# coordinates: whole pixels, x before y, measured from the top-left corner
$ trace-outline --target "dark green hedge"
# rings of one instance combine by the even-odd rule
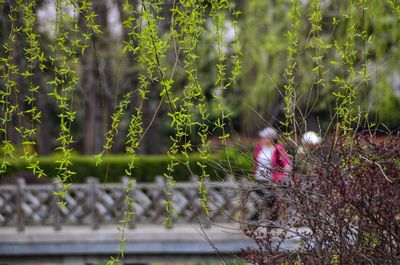
[[[82,156],[76,155],[72,157],[72,170],[77,173],[73,178],[73,182],[84,182],[87,177],[92,176],[98,178],[102,182],[116,182],[120,181],[121,177],[125,175],[125,170],[130,159],[128,155],[112,155],[104,158],[104,163],[97,167],[93,156]],[[229,173],[247,172],[252,165],[248,163],[247,159],[232,152],[228,153],[230,164],[225,153],[211,155],[208,164],[207,170],[212,180],[218,180],[222,179]],[[158,155],[156,156],[138,156],[135,169],[134,174],[139,182],[152,182],[156,176],[162,176],[166,171],[167,166],[170,160],[166,155]],[[48,177],[55,177],[57,174],[57,165],[56,161],[61,157],[57,155],[40,157],[40,165]],[[186,181],[190,179],[191,173],[184,165],[180,164],[175,169],[174,176],[177,181]],[[8,168],[6,175],[12,174],[26,170],[27,163],[23,160],[13,160]],[[189,165],[194,174],[200,175],[200,168],[197,164],[200,159],[197,154],[192,154],[189,159]]]

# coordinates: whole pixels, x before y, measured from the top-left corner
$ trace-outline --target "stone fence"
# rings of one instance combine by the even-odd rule
[[[127,197],[133,199],[135,212],[129,226],[132,230],[136,224],[162,224],[166,215],[164,200],[166,200],[165,189],[169,189],[165,183],[162,177],[157,177],[154,183],[136,183],[131,190],[127,191],[128,178],[124,177],[120,183],[99,183],[96,178],[88,178],[86,183],[75,183],[67,189],[64,197],[65,205],[59,203],[60,198],[54,194],[63,188],[56,180],[53,184],[34,184],[26,185],[23,179],[18,179],[16,185],[0,185],[0,226],[14,226],[20,231],[24,230],[25,226],[54,226],[55,230],[60,230],[62,226],[81,225],[90,226],[94,229],[98,229],[101,225],[112,224],[118,224],[124,217],[124,213],[128,208]],[[231,177],[227,177],[227,180],[220,182],[209,182],[205,184],[208,191],[207,207],[210,209],[208,217],[203,211],[199,197],[198,179],[194,176],[191,182],[178,182],[172,190],[174,202],[173,206],[177,214],[176,223],[200,223],[204,224],[237,222],[238,218],[245,212],[247,216],[252,216],[257,209],[257,194],[253,193],[245,200],[241,199],[239,190],[244,185],[237,182]]]

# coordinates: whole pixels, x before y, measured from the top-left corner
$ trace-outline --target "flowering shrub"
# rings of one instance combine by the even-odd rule
[[[359,136],[354,139],[338,139],[337,144],[329,144],[325,151],[317,150],[308,153],[297,159],[297,169],[305,165],[308,168],[301,168],[302,174],[296,174],[288,184],[281,184],[275,187],[281,201],[288,205],[289,218],[281,219],[277,222],[270,222],[266,225],[260,225],[255,229],[246,229],[246,234],[255,240],[260,249],[245,250],[245,259],[252,264],[400,264],[400,142],[393,136],[389,136],[383,143],[374,143],[367,137]],[[288,242],[297,241],[296,246],[289,247]]]

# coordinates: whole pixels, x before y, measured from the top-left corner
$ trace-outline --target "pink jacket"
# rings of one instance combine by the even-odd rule
[[[275,150],[272,156],[271,162],[272,164],[272,174],[274,182],[279,182],[279,181],[284,179],[285,175],[284,168],[290,165],[291,164],[291,160],[286,153],[285,150],[284,146],[280,144],[275,144]],[[256,148],[253,155],[254,171],[257,170],[258,165],[258,161],[257,159],[262,149],[263,145],[262,143],[259,143]]]

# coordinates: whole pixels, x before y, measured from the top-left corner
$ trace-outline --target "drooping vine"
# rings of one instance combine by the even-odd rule
[[[140,87],[139,92],[142,98],[142,102],[146,99],[146,96],[149,91],[149,85],[153,82],[158,82],[162,88],[160,94],[161,100],[165,100],[173,112],[175,111],[178,98],[171,98],[172,94],[173,77],[167,78],[166,72],[166,68],[161,65],[161,61],[165,56],[168,41],[159,37],[158,30],[158,21],[162,19],[161,13],[163,5],[162,1],[155,1],[153,2],[144,0],[142,3],[140,23],[146,25],[141,27],[139,39],[139,56],[138,60],[142,74],[139,77]],[[173,206],[174,200],[172,190],[175,185],[175,181],[172,174],[177,163],[173,161],[177,152],[175,149],[176,143],[174,143],[167,153],[171,160],[170,164],[167,167],[167,171],[164,175],[167,187],[164,190],[166,197],[164,204],[167,215],[164,221],[165,227],[171,227],[173,220],[177,215]],[[142,103],[137,112],[142,117]]]
[[[165,69],[161,67],[160,59],[162,58],[166,47],[165,41],[159,38],[158,33],[158,19],[161,19],[160,15],[162,3],[159,1],[154,2],[143,0],[141,3],[141,9],[138,13],[139,19],[134,18],[136,8],[127,1],[124,2],[123,7],[125,18],[122,25],[129,30],[128,35],[130,40],[124,41],[123,52],[128,53],[132,53],[136,56],[139,66],[139,85],[138,90],[141,102],[130,119],[126,143],[126,151],[130,157],[127,169],[124,171],[129,178],[129,182],[126,189],[126,195],[125,200],[128,206],[124,213],[124,217],[122,221],[122,226],[119,230],[121,234],[121,240],[117,257],[112,257],[107,264],[119,264],[120,258],[124,256],[126,238],[125,237],[125,231],[134,214],[134,200],[129,191],[134,187],[135,183],[134,171],[136,163],[137,151],[144,133],[143,128],[143,105],[150,90],[150,85],[159,82],[163,88],[161,94],[162,98],[171,94],[169,81],[165,80]],[[116,111],[113,115],[112,127],[108,134],[109,139],[104,147],[104,150],[111,148],[112,140],[117,129],[120,118],[130,102],[131,90],[124,97]],[[101,158],[102,154],[97,157]]]
[[[300,25],[301,9],[301,4],[299,0],[291,0],[289,4],[289,10],[288,17],[291,23],[289,31],[287,33],[287,41],[288,45],[287,56],[288,65],[284,71],[284,75],[286,83],[284,86],[285,116],[285,120],[282,124],[286,127],[285,136],[296,135],[296,119],[295,115],[296,105],[296,91],[295,91],[297,83],[296,80],[296,72],[297,62],[296,58],[298,51],[298,47],[299,39],[298,37]],[[293,129],[289,129],[292,125]]]
[[[167,80],[165,73],[166,69],[161,66],[161,60],[164,56],[164,52],[166,48],[166,41],[161,39],[158,35],[158,19],[161,19],[162,1],[153,2],[144,0],[141,3],[141,9],[139,13],[139,19],[134,18],[135,8],[126,0],[123,7],[126,14],[126,18],[122,25],[130,30],[128,34],[130,39],[124,42],[123,51],[132,53],[136,55],[139,66],[139,86],[138,91],[141,101],[135,112],[130,119],[126,144],[126,150],[130,157],[130,161],[125,172],[131,181],[135,181],[133,174],[137,156],[137,149],[143,136],[143,105],[150,90],[150,86],[154,83],[160,83],[162,87],[161,95],[162,99],[171,95],[171,88],[172,80]],[[112,140],[116,131],[120,118],[130,102],[129,98],[134,91],[129,91],[124,97],[113,117],[112,125],[111,129],[107,135],[106,144],[103,150],[107,150],[111,148]],[[126,197],[129,209],[124,214],[123,224],[129,223],[134,213],[134,199]],[[122,238],[120,247],[119,256],[123,256],[125,237],[124,239],[125,224],[121,230]],[[173,180],[167,181],[167,185],[172,187],[174,184]],[[111,262],[117,262],[119,258],[112,258]],[[172,101],[168,101],[172,107],[174,103]],[[172,192],[168,194],[172,199]],[[101,158],[101,153],[97,158]],[[135,47],[135,41],[138,43]]]
[[[41,51],[37,34],[33,27],[36,25],[36,16],[33,10],[36,8],[36,1],[34,0],[27,1],[21,0],[17,0],[16,5],[22,9],[23,21],[23,27],[21,28],[23,35],[26,40],[27,45],[24,49],[25,57],[27,64],[27,70],[21,73],[22,77],[27,80],[28,88],[23,100],[26,105],[29,106],[27,110],[21,111],[21,119],[24,115],[29,120],[29,124],[27,127],[20,123],[20,127],[16,129],[22,137],[23,153],[23,158],[27,161],[28,165],[27,168],[31,170],[38,178],[42,177],[46,175],[39,165],[38,154],[36,150],[36,136],[38,129],[38,122],[40,124],[41,112],[36,105],[37,97],[40,87],[34,83],[33,78],[35,74],[35,68],[38,67],[42,72],[45,68],[45,57],[44,52]],[[33,150],[28,150],[29,146]]]
[[[314,79],[311,85],[311,91],[316,90],[316,93],[314,94],[310,92],[310,96],[307,105],[307,112],[311,112],[318,100],[317,96],[314,100],[313,98],[313,103],[310,102],[313,95],[319,95],[321,91],[325,91],[327,86],[325,76],[327,73],[324,62],[325,53],[333,46],[326,42],[323,36],[321,36],[322,28],[322,20],[323,14],[321,8],[321,0],[311,0],[311,12],[308,18],[311,24],[311,28],[310,32],[311,36],[309,43],[307,43],[306,48],[313,49],[312,62],[312,71],[314,74]],[[305,116],[309,115],[305,112]]]
[[[143,133],[142,122],[142,114],[141,107],[139,107],[135,115],[132,115],[129,126],[126,144],[126,151],[130,154],[131,158],[127,168],[125,172],[128,178],[128,183],[126,183],[124,200],[125,202],[126,208],[123,213],[123,218],[120,222],[121,226],[117,228],[121,235],[120,244],[118,248],[118,253],[117,257],[111,257],[107,264],[110,265],[119,264],[122,257],[123,259],[126,248],[125,244],[127,240],[125,233],[135,213],[135,202],[131,192],[136,184],[136,179],[133,174],[136,160],[136,151],[140,143],[140,137]],[[123,3],[123,17],[122,25],[128,32],[129,39],[123,42],[123,50],[124,54],[131,54],[135,55],[142,50],[135,47],[135,40],[140,38],[136,31],[139,26],[136,25],[137,21],[135,17],[135,8],[128,0]],[[123,97],[115,111],[111,117],[112,120],[110,129],[105,136],[106,141],[103,147],[103,151],[97,155],[97,164],[101,163],[104,153],[108,153],[111,149],[115,137],[118,132],[118,128],[121,118],[131,102],[131,98],[135,91],[132,87]],[[141,93],[143,102],[146,92],[142,91]]]
[[[96,157],[96,164],[98,165],[102,163],[104,154],[109,152],[114,144],[114,140],[118,132],[118,128],[120,124],[122,117],[129,106],[131,102],[131,98],[136,91],[136,89],[132,88],[124,94],[122,98],[111,117],[111,127],[108,131],[105,136],[105,143],[103,146],[103,150]],[[131,54],[136,55],[138,52],[138,47],[135,47],[135,40],[139,37],[137,32],[138,26],[136,25],[137,21],[135,14],[135,7],[128,1],[124,1],[123,6],[123,17],[122,24],[123,28],[127,31],[127,35],[128,39],[123,42],[122,50],[124,54]],[[144,94],[148,93],[141,89],[142,99]]]
[[[368,56],[369,58],[368,44],[369,46],[372,42],[372,36],[368,32],[367,27],[367,23],[368,17],[367,13],[369,9],[368,6],[368,1],[366,0],[359,0],[357,4],[358,7],[362,14],[362,23],[360,31],[358,34],[358,38],[361,39],[362,45],[362,59],[363,61],[360,73],[362,75],[362,79],[361,83],[364,84],[364,88],[366,89],[368,82],[370,78],[367,69],[369,63]]]
[[[238,20],[241,13],[238,9],[237,11],[232,3],[229,7],[233,22],[232,23],[233,28],[235,36],[232,44],[233,52],[231,58],[231,59],[233,66],[231,75],[229,79],[229,83],[231,87],[232,86],[235,85],[241,73],[242,65],[242,59],[243,53],[241,49],[240,43],[239,32],[238,33],[239,27]]]
[[[340,63],[344,73],[340,76],[338,75],[331,81],[340,89],[332,94],[337,98],[337,105],[336,109],[341,129],[344,134],[346,134],[352,130],[352,124],[357,118],[354,108],[354,104],[356,99],[356,91],[354,83],[357,75],[356,71],[354,67],[357,54],[357,50],[355,49],[355,45],[357,34],[354,13],[356,12],[353,0],[348,2],[346,18],[347,25],[346,26],[345,39],[341,42],[335,40],[334,45],[338,54]]]
[[[111,127],[108,131],[105,136],[105,143],[104,143],[102,152],[97,155],[96,156],[96,164],[99,165],[103,162],[103,158],[104,154],[109,152],[111,149],[113,145],[115,136],[118,134],[118,128],[120,124],[121,118],[130,104],[131,102],[131,98],[134,93],[134,90],[130,90],[125,94],[117,107],[115,112],[112,114],[111,119]]]
[[[208,175],[206,169],[206,162],[210,152],[208,144],[208,115],[208,111],[205,102],[204,92],[200,85],[198,79],[197,58],[197,47],[200,41],[205,23],[205,3],[201,0],[196,1],[181,1],[172,9],[174,20],[173,19],[172,30],[173,38],[177,41],[178,47],[182,52],[184,59],[183,65],[187,78],[187,83],[183,92],[183,103],[178,107],[178,111],[170,114],[175,125],[176,135],[172,140],[171,153],[171,159],[177,162],[175,154],[178,152],[180,144],[181,153],[185,159],[182,163],[191,171],[189,163],[189,153],[192,149],[192,143],[188,138],[193,131],[195,126],[199,126],[198,134],[201,143],[198,149],[201,160],[198,164],[201,170],[198,183],[199,187],[200,201],[205,212],[208,214],[208,207],[206,206],[207,196],[207,190],[204,185],[205,179]],[[200,116],[200,121],[195,121],[195,109],[198,109]],[[171,161],[170,166],[173,166]]]
[[[60,113],[58,115],[60,126],[60,131],[57,139],[60,145],[56,150],[62,152],[62,157],[57,161],[58,165],[58,179],[63,184],[63,188],[54,194],[62,199],[61,204],[65,205],[64,198],[66,192],[71,185],[72,176],[76,173],[71,170],[71,158],[73,149],[72,145],[74,141],[71,132],[71,127],[77,113],[73,109],[73,95],[79,79],[78,74],[74,65],[78,63],[77,51],[80,49],[84,52],[86,45],[82,45],[77,35],[79,31],[78,19],[75,15],[72,19],[67,12],[66,9],[70,7],[74,10],[74,14],[84,13],[85,9],[91,6],[89,2],[83,0],[80,8],[78,8],[77,1],[72,1],[55,0],[56,19],[55,24],[55,44],[48,45],[53,53],[50,59],[51,64],[54,70],[54,78],[47,83],[53,86],[53,91],[48,94],[55,98]],[[67,23],[72,23],[72,29],[65,27]],[[67,43],[71,40],[71,46]]]
[[[225,53],[226,45],[224,41],[225,25],[226,15],[231,9],[230,2],[225,0],[211,0],[211,7],[210,16],[212,20],[216,37],[216,45],[218,60],[216,65],[217,69],[217,76],[215,83],[216,88],[213,94],[213,99],[217,105],[217,109],[220,115],[214,123],[214,127],[219,130],[221,134],[219,138],[225,149],[229,172],[232,172],[232,168],[227,147],[227,140],[230,136],[230,133],[226,132],[227,123],[233,113],[225,108],[224,95],[229,87],[230,85],[227,78],[226,61],[227,59]],[[237,62],[236,67],[241,66]],[[233,76],[237,75],[234,71]]]
[[[0,102],[2,106],[1,127],[0,134],[4,134],[4,138],[2,141],[2,145],[1,149],[2,155],[0,170],[0,175],[6,172],[7,168],[10,164],[9,160],[15,157],[15,148],[8,136],[8,130],[12,117],[17,111],[17,103],[12,105],[11,98],[13,95],[17,95],[17,84],[15,80],[15,76],[19,75],[19,70],[13,61],[14,51],[14,47],[16,43],[17,31],[17,22],[18,6],[10,6],[10,13],[9,17],[11,24],[9,37],[7,42],[5,42],[2,48],[4,49],[5,57],[1,58],[2,69],[3,71],[0,77],[3,79],[4,85],[4,89],[0,89]]]

